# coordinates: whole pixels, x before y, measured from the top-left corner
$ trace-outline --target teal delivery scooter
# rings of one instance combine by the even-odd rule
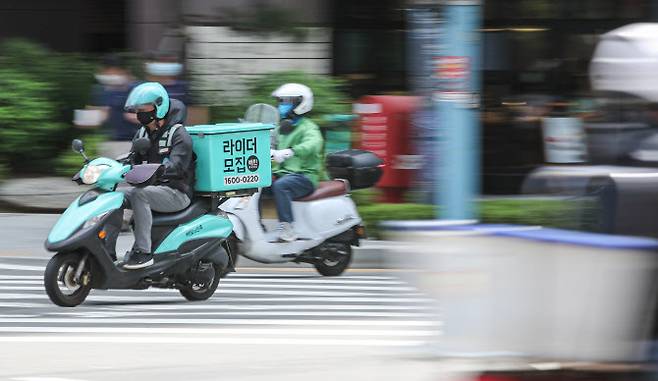
[[[127,182],[137,186],[150,185],[162,169],[158,164],[133,165],[132,160],[135,152],[144,152],[151,145],[148,138],[136,140],[131,153],[119,161],[106,158],[87,159],[81,140],[74,140],[72,148],[85,158],[85,165],[72,179],[78,183],[94,186],[72,202],[51,230],[45,244],[47,250],[56,253],[46,267],[44,278],[45,288],[51,301],[60,306],[72,307],[82,304],[92,289],[146,289],[150,287],[171,288],[178,289],[185,298],[191,301],[205,300],[213,295],[222,276],[234,269],[227,240],[231,235],[233,227],[228,218],[224,217],[217,206],[229,198],[223,187],[216,192],[197,193],[188,208],[176,213],[153,215],[152,239],[155,262],[149,267],[137,270],[124,270],[116,257],[116,242],[121,228],[124,209],[129,206],[124,194],[116,190],[118,183]],[[200,173],[202,179],[209,174]],[[221,165],[216,171],[222,171]]]

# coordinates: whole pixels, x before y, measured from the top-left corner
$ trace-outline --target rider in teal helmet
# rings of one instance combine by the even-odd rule
[[[153,243],[151,239],[152,212],[171,213],[181,211],[190,205],[193,194],[195,164],[191,138],[184,126],[186,115],[185,105],[177,99],[171,99],[163,86],[155,82],[149,82],[137,86],[128,97],[125,106],[126,111],[134,113],[142,125],[135,135],[134,141],[147,138],[151,144],[146,152],[134,152],[134,162],[160,164],[164,167],[163,173],[158,176],[153,185],[121,189],[129,201],[134,217],[134,228],[135,242],[132,249],[124,258],[123,268],[131,270],[153,265],[155,259],[153,252]]]
[[[125,111],[136,113],[138,119],[142,125],[146,125],[156,119],[160,120],[165,118],[170,108],[170,101],[168,93],[160,83],[154,82],[146,82],[136,87],[130,94],[125,104]],[[156,108],[151,112],[139,112],[138,107],[144,105],[152,105]]]

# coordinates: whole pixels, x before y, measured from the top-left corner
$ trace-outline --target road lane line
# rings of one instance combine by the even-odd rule
[[[0,324],[32,324],[36,323],[43,324],[49,323],[64,324],[78,324],[82,323],[87,324],[199,324],[222,325],[261,325],[286,326],[290,325],[309,326],[379,326],[394,327],[398,326],[403,327],[424,327],[441,325],[441,322],[422,320],[317,320],[291,319],[152,319],[130,318],[115,319],[109,318],[96,318],[92,320],[83,318],[27,318],[23,319],[9,318],[0,318]],[[0,327],[2,329],[8,327]]]
[[[120,327],[67,327],[45,326],[13,326],[11,327],[0,327],[0,333],[45,333],[94,334],[136,334],[151,335],[155,334],[184,335],[241,335],[294,336],[350,336],[357,337],[361,336],[410,337],[421,337],[436,336],[440,331],[424,330],[374,330],[352,329],[325,329],[283,328],[182,328],[132,327],[128,328]]]
[[[213,304],[186,304],[183,310],[211,310],[215,309],[224,310],[373,310],[377,311],[412,310],[426,310],[427,306],[389,305],[355,304],[287,304],[265,305]],[[181,305],[173,305],[166,304],[162,305],[122,305],[112,306],[112,310],[178,310],[182,310]]]
[[[424,345],[428,341],[418,340],[389,340],[367,339],[331,339],[309,338],[300,339],[284,338],[273,338],[217,337],[209,338],[205,337],[135,336],[58,336],[0,336],[0,342],[11,343],[107,343],[134,344],[223,344],[246,345],[273,345],[340,346],[393,347],[407,347]]]
[[[298,317],[302,316],[315,317],[370,317],[391,318],[395,317],[400,318],[429,318],[435,316],[429,313],[397,312],[345,311],[301,311],[297,310],[283,311],[205,311],[201,312],[197,311],[184,311],[179,309],[177,312],[149,311],[100,311],[51,313],[51,315],[80,317],[89,319],[98,317],[105,318],[127,317],[134,316],[177,316],[183,318],[189,316],[257,316],[261,317],[270,316],[283,316]],[[12,315],[0,315],[0,317],[12,317]],[[35,317],[33,314],[25,317]]]
[[[12,264],[6,264],[0,263],[0,270],[8,270],[29,271],[39,271],[43,272],[45,269],[45,267],[39,266],[20,265]]]
[[[325,292],[321,291],[309,291],[301,289],[297,291],[275,290],[265,290],[249,289],[245,290],[235,289],[220,289],[217,290],[217,296],[230,295],[271,295],[275,296],[279,295],[284,296],[322,296],[329,297],[333,296],[340,297],[349,297],[354,296],[373,297],[378,296],[383,297],[390,296],[395,297],[408,296],[412,297],[421,296],[422,294],[417,292],[411,293],[404,292],[396,293],[364,292],[341,292],[337,291],[333,292],[329,291]],[[146,290],[112,290],[108,292],[119,293],[135,294],[144,293],[178,293],[178,289],[163,289],[155,288]],[[0,286],[0,291],[44,291],[44,286]]]
[[[273,289],[295,289],[312,290],[316,289],[327,290],[344,290],[367,291],[416,291],[415,287],[385,286],[384,287],[378,286],[342,285],[333,285],[311,284],[313,285],[302,284],[296,285],[292,284],[265,284],[227,283],[221,282],[218,289]],[[11,289],[10,285],[43,285],[43,280],[0,280],[0,289]],[[151,288],[147,291],[159,291],[163,289]],[[133,291],[131,290],[116,290],[119,291]],[[172,289],[164,289],[169,291]]]
[[[404,297],[402,298],[392,297],[342,297],[336,296],[314,297],[266,297],[262,298],[258,297],[243,297],[233,298],[216,295],[209,300],[211,303],[234,302],[312,302],[335,303],[427,303],[434,302],[431,298]],[[107,296],[91,295],[88,298],[88,302],[82,306],[93,306],[93,302],[122,302],[135,305],[140,304],[149,304],[155,301],[166,302],[178,302],[177,306],[187,306],[192,304],[183,300],[182,297],[168,296],[140,295],[138,292],[132,295],[118,296],[105,295]],[[47,300],[47,296],[44,291],[44,294],[16,293],[0,293],[0,300],[41,299]]]

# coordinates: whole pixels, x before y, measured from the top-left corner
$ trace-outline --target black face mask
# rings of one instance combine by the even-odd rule
[[[138,120],[141,124],[145,126],[151,123],[156,117],[156,110],[151,110],[153,111],[141,112],[137,112],[136,115]]]

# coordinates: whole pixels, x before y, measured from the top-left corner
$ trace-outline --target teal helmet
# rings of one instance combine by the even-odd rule
[[[132,90],[127,99],[124,108],[127,112],[136,112],[137,107],[144,105],[151,104],[155,106],[156,110],[156,117],[159,119],[164,119],[169,110],[170,104],[169,96],[165,88],[159,82],[147,82],[137,86]]]

